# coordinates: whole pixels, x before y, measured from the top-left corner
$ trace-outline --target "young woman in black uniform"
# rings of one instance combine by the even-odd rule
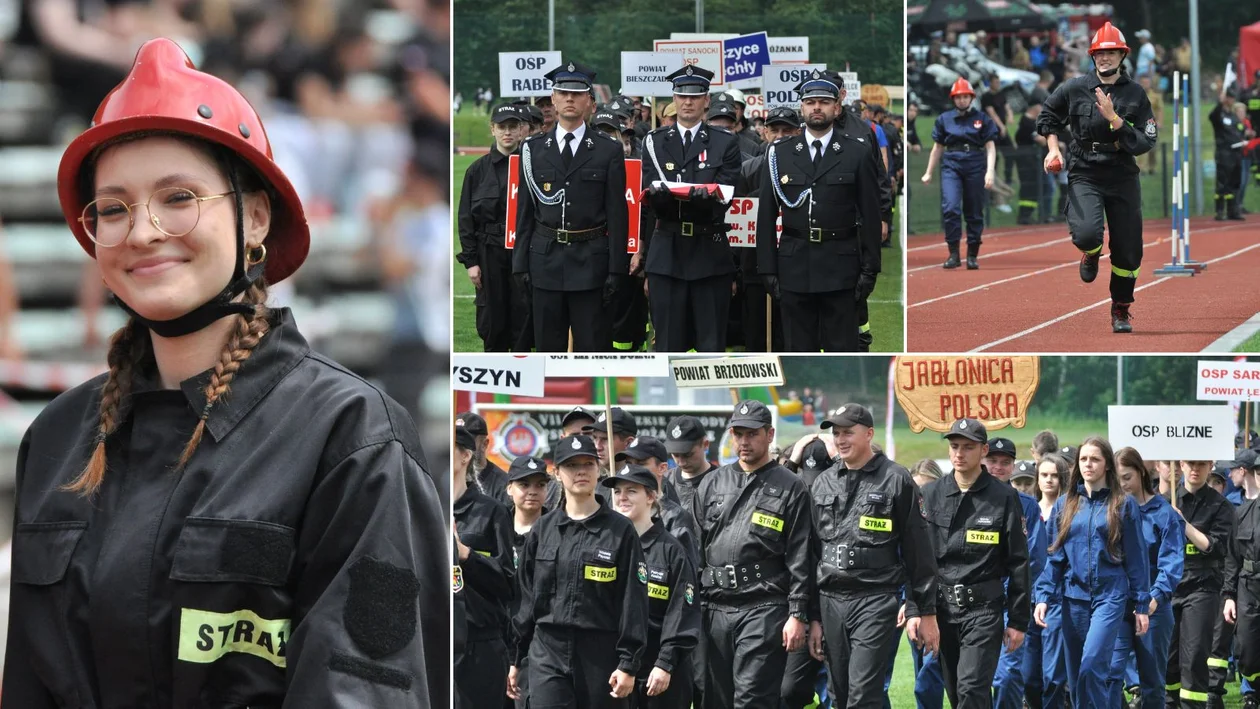
[[[554,482],[548,473],[545,461],[533,456],[519,456],[513,460],[508,470],[507,493],[512,503],[513,554],[512,558],[513,568],[517,570],[529,534],[540,517],[548,511],[544,504],[550,484]],[[525,709],[528,696],[528,662],[524,657],[518,667],[516,682],[522,696],[518,699],[507,698],[505,706]],[[509,611],[511,617],[515,617],[520,607],[520,595],[515,593]],[[509,643],[509,647],[514,647],[515,642],[513,638]]]
[[[635,691],[638,709],[688,709],[692,703],[693,690],[691,654],[698,642],[701,630],[701,613],[695,602],[695,573],[683,544],[668,533],[659,518],[657,477],[647,467],[627,464],[620,472],[601,481],[601,485],[610,489],[614,508],[632,522],[643,546],[648,575],[649,621],[647,645],[637,678]]]

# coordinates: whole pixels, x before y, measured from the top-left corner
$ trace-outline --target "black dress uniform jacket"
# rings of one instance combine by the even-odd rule
[[[975,587],[986,582],[997,582],[998,589],[989,600],[996,600],[1001,591],[1001,580],[1010,577],[1006,592],[1007,626],[1024,633],[1030,620],[1030,572],[1025,523],[1018,492],[1008,485],[1002,483],[983,470],[968,492],[961,492],[953,472],[922,488],[937,561],[939,590],[946,591],[957,585]]]
[[[1103,84],[1094,72],[1065,81],[1047,98],[1037,121],[1037,131],[1044,136],[1069,132],[1072,139],[1066,147],[1060,146],[1068,171],[1118,171],[1122,174],[1136,175],[1140,172],[1135,157],[1152,150],[1157,141],[1157,129],[1150,104],[1142,87],[1123,73],[1114,85]],[[1096,106],[1095,88],[1101,87],[1111,98],[1115,112],[1124,122],[1119,129],[1113,131]]]
[[[446,706],[449,701],[449,530],[418,441],[418,431],[401,406],[347,370],[311,351],[286,309],[273,311],[273,327],[241,366],[228,397],[212,407],[201,444],[183,472],[171,472],[202,411],[209,372],[183,382],[179,390],[162,390],[153,367],[140,367],[116,430],[107,440],[108,470],[94,500],[58,489],[76,479],[94,446],[103,375],[68,391],[47,406],[26,433],[19,454],[9,633],[3,686],[5,706],[38,709],[57,707],[215,707]]]
[[[701,619],[699,607],[695,605],[697,589],[694,567],[682,545],[658,521],[640,537],[648,573],[647,590],[649,609],[647,644],[638,676],[647,678],[653,666],[672,673],[682,664],[689,660],[689,653],[698,645],[701,629]]]
[[[847,596],[895,593],[906,584],[906,616],[935,615],[937,597],[936,562],[924,510],[922,496],[907,469],[878,452],[864,467],[851,471],[841,462],[828,468],[816,477],[811,489],[815,529],[814,558],[817,564],[816,585],[820,593],[839,593]]]
[[[813,570],[809,550],[812,533],[808,492],[799,478],[773,460],[755,471],[746,474],[736,463],[720,467],[705,475],[693,499],[693,513],[701,527],[701,581],[705,602],[734,607],[743,607],[787,600],[790,614],[803,618],[807,616]],[[728,566],[741,567],[766,561],[781,564],[782,570],[749,582],[740,581],[735,589],[710,585],[704,575],[726,573]]]
[[[700,201],[680,200],[668,195],[643,200],[641,226],[642,242],[646,251],[644,264],[646,273],[663,275],[686,280],[692,280],[733,273],[735,269],[730,246],[725,234],[726,205],[718,199]],[[703,184],[722,184],[734,187],[738,182],[741,163],[740,141],[732,132],[702,122],[698,125],[689,150],[684,152],[680,129],[674,126],[659,128],[648,135],[644,142],[643,181],[645,188],[657,180]],[[663,174],[657,170],[658,163]]]
[[[519,195],[516,244],[514,248],[513,274],[529,273],[534,287],[557,291],[582,291],[603,288],[609,274],[629,275],[629,257],[626,251],[628,227],[624,151],[621,142],[587,126],[568,167],[564,165],[557,142],[557,129],[528,138],[522,146],[522,183]],[[547,205],[539,203],[527,183],[526,155],[529,159],[533,182],[546,197],[552,197],[562,188],[566,194],[562,203]],[[560,229],[587,233],[558,237],[554,231]]]
[[[1223,596],[1237,599],[1239,585],[1244,584],[1255,590],[1252,594],[1253,598],[1260,594],[1260,501],[1254,498],[1245,501],[1237,509],[1237,533],[1225,559]]]
[[[514,657],[516,666],[527,656],[536,628],[552,627],[559,631],[570,630],[598,631],[617,634],[618,669],[632,675],[638,672],[645,647],[648,612],[646,565],[637,532],[630,521],[604,504],[602,496],[596,495],[600,503],[594,514],[582,520],[573,520],[563,507],[546,514],[536,523],[527,538],[518,573],[521,604],[513,623],[517,645]]]
[[[1205,485],[1192,494],[1183,486],[1178,487],[1176,492],[1178,505],[1187,524],[1191,524],[1210,539],[1211,544],[1206,551],[1201,551],[1187,540],[1184,571],[1182,579],[1176,590],[1176,595],[1181,596],[1200,589],[1218,592],[1223,588],[1225,580],[1225,561],[1236,523],[1234,505],[1209,486]]]
[[[460,561],[466,587],[468,636],[470,640],[505,637],[508,626],[507,610],[515,594],[514,532],[510,516],[502,505],[489,496],[470,488],[452,506],[460,541],[472,550],[467,559]]]

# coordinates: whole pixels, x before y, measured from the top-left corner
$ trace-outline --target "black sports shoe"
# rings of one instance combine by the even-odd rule
[[[1130,308],[1130,304],[1117,303],[1113,302],[1111,312],[1113,333],[1132,333]]]
[[[1081,280],[1086,283],[1091,283],[1095,280],[1098,273],[1098,267],[1101,251],[1090,254],[1085,252],[1082,256],[1079,267],[1079,272]]]

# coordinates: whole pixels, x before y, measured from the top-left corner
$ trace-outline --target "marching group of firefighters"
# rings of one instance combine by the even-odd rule
[[[688,65],[671,74],[673,98],[665,125],[636,135],[632,99],[620,97],[598,108],[593,97],[594,69],[569,61],[546,74],[554,89],[545,106],[504,104],[491,111],[492,148],[466,171],[459,207],[460,261],[476,289],[477,329],[487,351],[635,351],[649,346],[662,352],[723,351],[736,345],[750,351],[858,351],[868,349],[873,339],[866,307],[881,268],[881,247],[890,244],[893,194],[885,132],[845,105],[844,81],[833,71],[813,71],[797,85],[802,111],[780,107],[769,111],[761,136],[744,121],[742,95],[732,91],[710,96],[712,72]],[[731,248],[726,217],[732,197],[759,197],[755,248]],[[639,233],[631,235],[625,168],[627,154],[642,160]],[[508,155],[521,156],[515,225],[507,225]],[[636,254],[628,253],[627,240],[638,240]],[[781,210],[782,233],[775,232]]]
[[[1050,431],[1037,435],[1029,462],[1019,462],[1013,441],[989,436],[980,420],[957,419],[945,434],[952,471],[944,475],[930,458],[906,470],[875,446],[871,411],[855,403],[840,407],[811,434],[775,458],[773,418],[765,404],[751,400],[736,403],[727,425],[737,462],[718,467],[707,460],[712,436],[693,416],[678,416],[659,439],[640,435],[633,414],[613,407],[612,420],[577,407],[563,418],[564,435],[551,449],[553,472],[540,457],[517,456],[507,472],[486,461],[487,424],[474,413],[456,419],[457,460],[454,475],[457,706],[701,708],[801,708],[813,702],[822,667],[832,707],[884,707],[899,639],[904,631],[914,651],[918,705],[939,707],[945,694],[953,707],[1220,707],[1232,652],[1248,708],[1259,706],[1251,684],[1260,679],[1260,468],[1255,451],[1242,449],[1231,462],[1180,461],[1181,478],[1148,469],[1137,451],[1090,436],[1077,448],[1061,448]]]

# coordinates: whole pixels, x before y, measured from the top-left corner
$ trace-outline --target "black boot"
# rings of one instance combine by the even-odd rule
[[[949,256],[942,268],[949,269],[953,269],[957,268],[961,265],[960,254],[960,247],[958,243],[948,244]]]
[[[1113,301],[1111,311],[1113,333],[1132,333],[1130,307],[1131,304],[1125,303],[1117,303]]]
[[[1252,693],[1244,694],[1243,700],[1242,709],[1260,709],[1260,700],[1254,692]]]
[[[1101,251],[1102,250],[1092,253],[1083,253],[1079,267],[1079,274],[1082,281],[1086,283],[1091,283],[1096,279]]]
[[[1223,697],[1220,695],[1209,693],[1206,705],[1206,709],[1224,709]]]
[[[868,330],[864,332],[859,331],[858,337],[859,347],[859,352],[870,352],[870,348],[873,343],[873,334]]]
[[[1226,219],[1225,214],[1225,200],[1220,196],[1215,197],[1215,221],[1223,221]]]
[[[1235,198],[1227,200],[1227,217],[1229,220],[1244,221],[1245,217],[1241,213],[1241,206],[1238,199]]]
[[[1033,222],[1032,213],[1033,215],[1033,208],[1026,206],[1020,206],[1017,221],[1017,225],[1031,225]]]
[[[969,242],[967,250],[967,270],[976,270],[979,268],[977,259],[980,249],[980,244],[978,243],[973,244]]]

